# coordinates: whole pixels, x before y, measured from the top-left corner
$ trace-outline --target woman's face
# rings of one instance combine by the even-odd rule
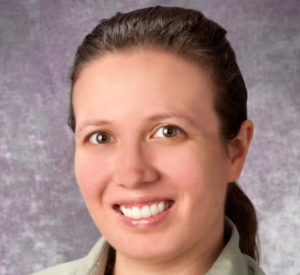
[[[99,229],[114,248],[122,255],[137,259],[161,259],[176,256],[198,245],[204,248],[210,246],[223,230],[224,202],[227,182],[235,180],[230,172],[230,160],[226,155],[219,137],[219,122],[213,107],[213,85],[209,76],[195,64],[172,54],[147,50],[141,50],[130,54],[109,54],[88,64],[82,71],[74,87],[73,103],[76,120],[76,139],[75,170],[78,183],[92,218]]]

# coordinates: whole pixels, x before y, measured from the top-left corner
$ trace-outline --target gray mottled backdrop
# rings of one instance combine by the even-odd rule
[[[300,93],[300,1],[262,1],[218,0],[204,1],[153,1],[149,0],[105,1],[72,0],[66,1],[26,0],[0,0],[0,208],[0,275],[24,275],[60,263],[84,256],[98,239],[100,234],[89,216],[76,184],[72,167],[73,143],[72,135],[67,126],[68,94],[69,90],[67,76],[76,48],[87,32],[91,30],[101,18],[110,16],[119,11],[125,11],[158,4],[171,6],[175,5],[200,9],[209,17],[217,21],[228,30],[228,36],[234,47],[249,91],[249,116],[255,123],[255,134],[246,164],[239,182],[245,188],[257,207],[260,223],[260,235],[262,254],[262,266],[268,274],[300,274]]]

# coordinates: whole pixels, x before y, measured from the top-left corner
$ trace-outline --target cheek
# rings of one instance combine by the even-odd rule
[[[226,185],[226,172],[224,158],[221,149],[219,150],[216,146],[206,147],[187,146],[178,149],[169,154],[161,155],[160,154],[158,167],[160,167],[161,171],[172,184],[182,195],[185,203],[192,207],[206,204],[211,206],[214,205],[218,205],[225,195]]]
[[[86,198],[99,198],[104,191],[109,175],[109,169],[107,162],[101,155],[81,150],[83,151],[77,150],[75,156],[75,173],[78,184],[83,196]]]

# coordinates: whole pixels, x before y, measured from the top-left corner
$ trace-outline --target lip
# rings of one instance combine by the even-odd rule
[[[138,199],[119,201],[114,205],[113,210],[116,216],[118,221],[119,221],[127,227],[134,229],[149,229],[155,227],[168,221],[172,213],[176,207],[176,203],[172,200],[164,198],[151,198],[153,199],[145,198],[141,198],[143,199]],[[147,218],[135,219],[127,217],[120,212],[116,206],[120,204],[123,205],[137,206],[144,205],[151,202],[155,202],[157,201],[172,201],[172,203],[171,207],[164,211],[154,216],[149,217]]]

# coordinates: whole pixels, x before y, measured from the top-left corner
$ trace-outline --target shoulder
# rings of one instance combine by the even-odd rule
[[[105,269],[106,264],[109,250],[110,246],[107,242],[103,236],[100,239],[85,257],[72,261],[67,262],[51,267],[35,273],[30,275],[77,275],[100,274],[104,274],[103,270]]]
[[[51,267],[33,274],[30,275],[58,275],[56,274],[63,275],[75,275],[78,270],[84,259],[83,257],[82,259],[80,259],[64,263]]]

